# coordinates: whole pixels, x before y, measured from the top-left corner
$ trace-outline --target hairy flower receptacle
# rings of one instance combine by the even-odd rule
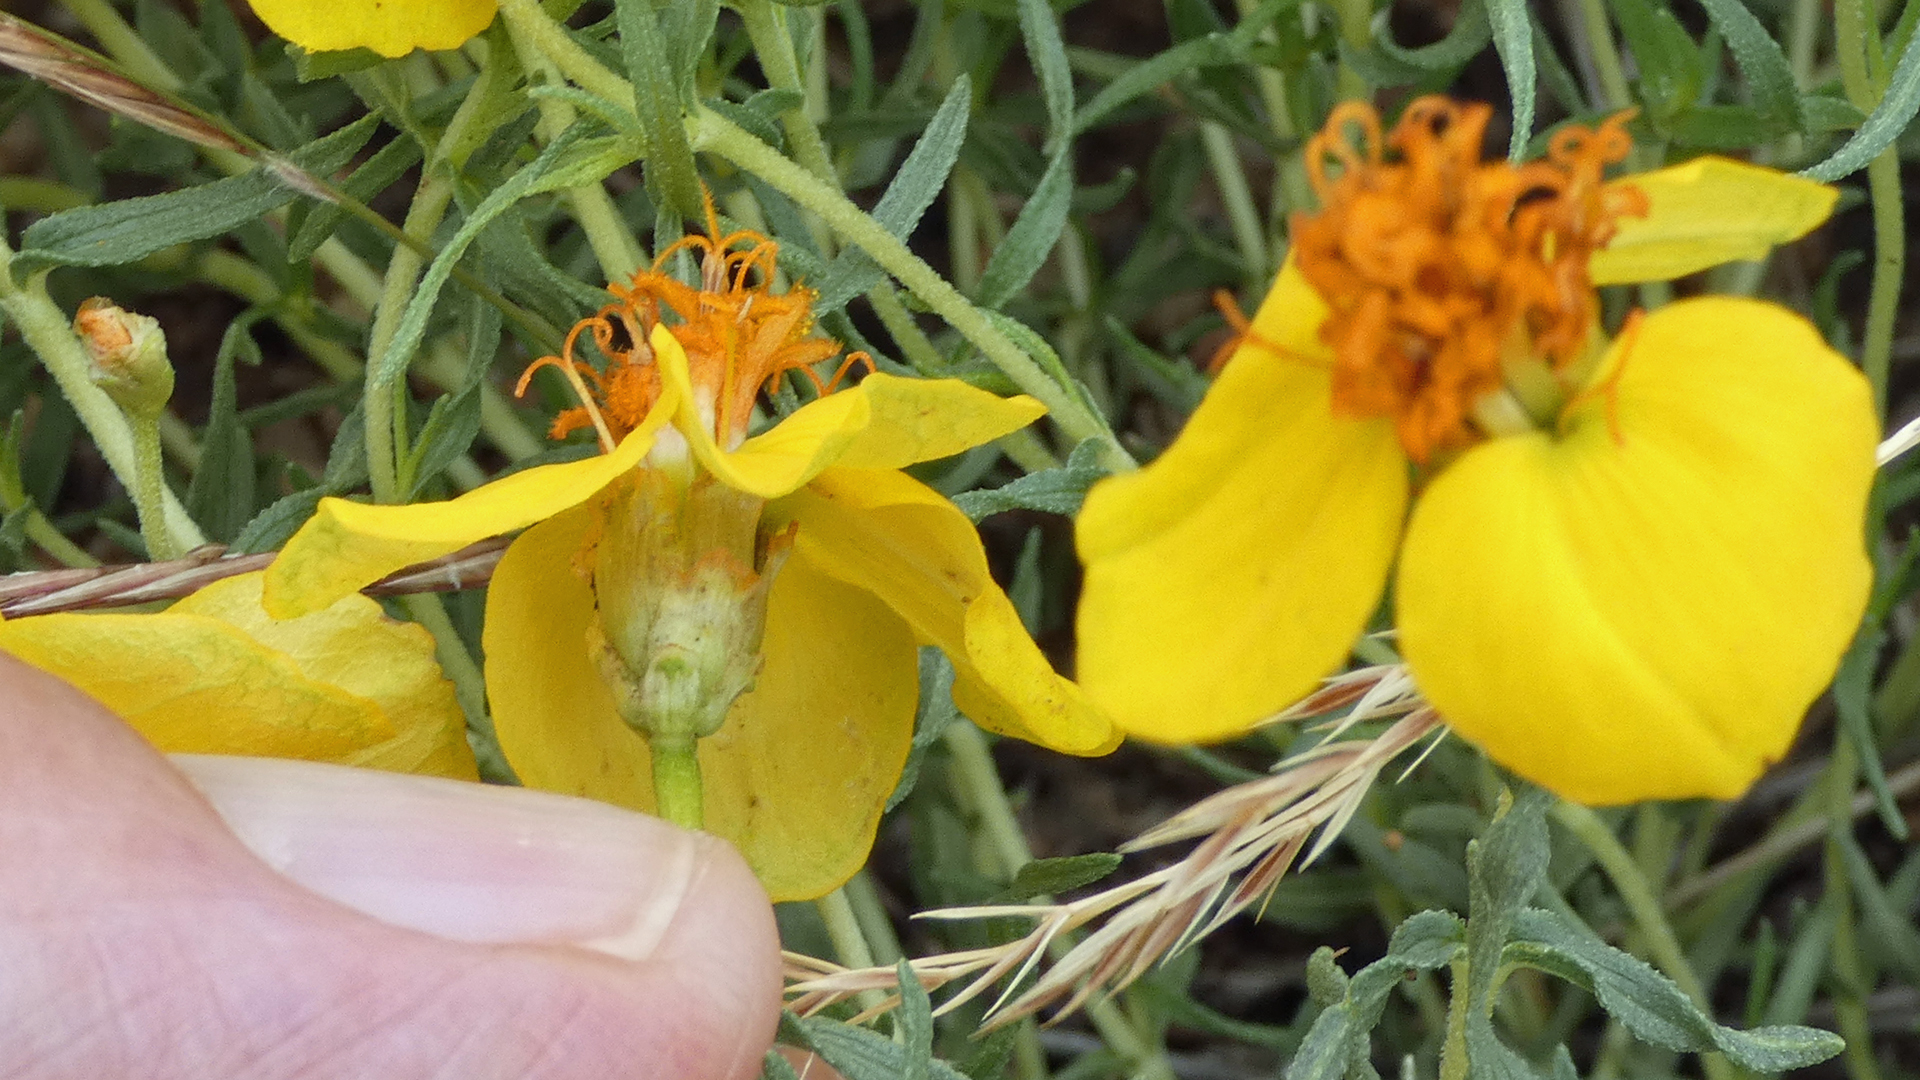
[[[763,502],[700,475],[685,485],[659,470],[637,470],[610,488],[603,503],[600,530],[590,552],[590,574],[599,611],[589,645],[627,723],[649,739],[699,739],[717,731],[735,700],[751,687],[760,666],[768,590],[788,547],[781,535],[764,542],[758,536]]]

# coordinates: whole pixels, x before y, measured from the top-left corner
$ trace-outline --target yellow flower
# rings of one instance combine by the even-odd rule
[[[497,0],[247,0],[255,12],[272,31],[310,52],[366,48],[387,57],[400,57],[417,48],[436,50],[457,48],[486,28],[494,18]]]
[[[582,388],[582,408],[561,414],[556,433],[593,426],[606,453],[515,473],[445,503],[384,507],[327,499],[268,571],[267,610],[292,615],[330,602],[402,566],[528,525],[499,562],[489,590],[484,640],[490,705],[504,752],[525,784],[653,811],[651,757],[595,666],[658,613],[634,595],[678,573],[683,595],[736,594],[750,607],[765,580],[763,662],[717,732],[698,741],[707,828],[736,842],[776,899],[811,897],[833,889],[861,865],[909,747],[917,692],[917,645],[937,645],[954,661],[956,704],[985,728],[1076,754],[1104,753],[1119,740],[1109,720],[1049,667],[990,575],[977,532],[951,502],[898,470],[954,454],[1025,426],[1044,412],[1031,398],[1002,399],[958,381],[900,378],[880,373],[809,402],[761,433],[747,437],[756,394],[788,369],[806,374],[839,347],[811,336],[810,291],[777,292],[748,278],[771,276],[775,245],[753,234],[718,235],[686,239],[613,293],[616,301],[574,329],[563,358],[546,358]],[[683,244],[703,253],[698,289],[662,272]],[[597,370],[573,358],[579,336],[589,332],[609,364]],[[656,533],[688,550],[652,551]],[[660,499],[661,489],[690,492],[684,504]],[[721,536],[744,514],[745,536]]]
[[[1385,144],[1370,108],[1344,106],[1308,150],[1322,213],[1294,219],[1292,256],[1182,436],[1147,469],[1096,486],[1076,526],[1087,578],[1079,618],[1079,682],[1130,733],[1171,743],[1225,739],[1265,722],[1339,665],[1379,605],[1391,571],[1398,640],[1417,683],[1454,728],[1507,767],[1570,798],[1601,805],[1657,797],[1735,797],[1784,752],[1806,707],[1828,682],[1864,607],[1871,576],[1862,533],[1877,427],[1867,383],[1803,318],[1773,304],[1723,297],[1684,300],[1631,320],[1611,343],[1599,333],[1593,285],[1674,277],[1802,235],[1831,212],[1831,189],[1752,166],[1710,158],[1605,184],[1600,171],[1630,149],[1620,121],[1560,133],[1546,161],[1515,167],[1478,161],[1487,110],[1430,97],[1413,103]]]
[[[387,619],[376,602],[356,594],[296,620],[274,621],[261,607],[262,574],[252,573],[217,581],[159,613],[50,614],[0,622],[0,649],[72,683],[108,707],[163,751],[297,758],[477,780],[462,714],[435,658],[433,639],[422,627]]]

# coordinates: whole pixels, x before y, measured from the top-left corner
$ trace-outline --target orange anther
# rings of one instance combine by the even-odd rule
[[[1363,102],[1341,104],[1307,147],[1307,169],[1323,205],[1319,213],[1294,215],[1293,258],[1331,309],[1320,336],[1334,351],[1334,404],[1344,415],[1392,417],[1407,454],[1419,463],[1480,438],[1472,420],[1474,402],[1503,383],[1503,362],[1516,346],[1560,371],[1580,356],[1599,311],[1586,266],[1591,254],[1611,239],[1620,216],[1645,213],[1646,198],[1631,187],[1603,186],[1603,171],[1630,151],[1624,112],[1593,129],[1570,127],[1555,134],[1546,159],[1518,166],[1480,160],[1491,107],[1429,96],[1411,102],[1382,145],[1378,116]],[[1363,139],[1358,151],[1348,138],[1356,125]],[[1337,176],[1326,174],[1329,159],[1343,166]]]

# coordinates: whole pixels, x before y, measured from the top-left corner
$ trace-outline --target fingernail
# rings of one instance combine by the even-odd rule
[[[651,955],[682,906],[715,840],[640,814],[585,800],[535,791],[294,761],[176,754],[172,760],[200,790],[244,844],[272,868],[315,893],[395,925],[467,942],[570,944],[635,961]]]

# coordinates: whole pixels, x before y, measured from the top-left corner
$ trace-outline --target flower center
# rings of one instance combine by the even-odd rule
[[[1588,258],[1611,239],[1620,216],[1644,216],[1648,201],[1637,188],[1602,184],[1603,168],[1623,160],[1631,148],[1624,112],[1591,129],[1571,125],[1553,136],[1546,159],[1520,165],[1481,161],[1481,147],[1491,108],[1430,95],[1413,101],[1383,142],[1378,114],[1365,102],[1342,103],[1307,146],[1306,169],[1323,206],[1319,214],[1296,214],[1292,220],[1293,254],[1302,273],[1332,309],[1320,333],[1333,352],[1334,410],[1350,417],[1392,417],[1408,457],[1419,463],[1480,440],[1512,367],[1539,363],[1556,378],[1585,353],[1599,307],[1588,273]]]
[[[710,198],[707,203],[708,235],[684,237],[661,252],[650,269],[638,271],[630,283],[607,286],[615,300],[571,329],[561,355],[537,359],[523,374],[516,392],[523,393],[534,371],[551,364],[569,377],[582,406],[562,411],[555,419],[549,435],[556,440],[591,425],[607,451],[641,423],[661,394],[661,377],[648,341],[654,327],[664,322],[686,351],[696,401],[721,447],[731,449],[744,440],[757,394],[791,369],[803,372],[821,394],[831,392],[855,363],[872,363],[865,353],[852,352],[830,380],[822,380],[811,367],[840,354],[839,342],[814,335],[811,306],[817,294],[801,285],[776,293],[771,286],[778,248],[776,241],[746,229],[723,236]],[[686,284],[665,271],[681,250],[699,251],[701,275],[698,287]],[[576,357],[576,344],[586,332],[608,362],[600,369]]]

